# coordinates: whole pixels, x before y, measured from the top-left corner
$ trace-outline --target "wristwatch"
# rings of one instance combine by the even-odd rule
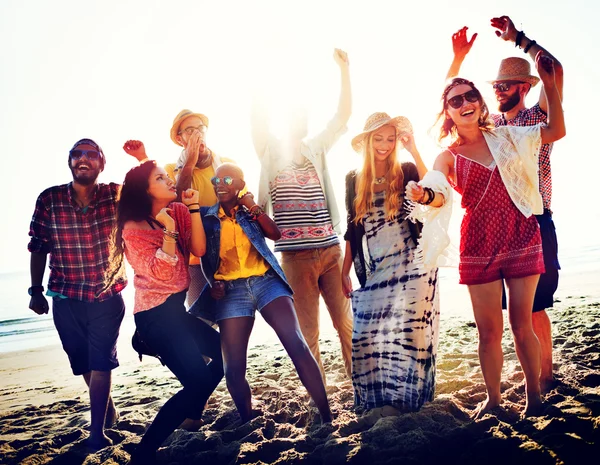
[[[28,292],[29,295],[32,296],[37,292],[43,293],[44,289],[44,287],[40,285],[41,286],[33,286],[29,287]]]

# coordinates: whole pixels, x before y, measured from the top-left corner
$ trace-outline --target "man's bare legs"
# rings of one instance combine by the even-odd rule
[[[83,375],[89,389],[91,418],[90,433],[88,444],[96,448],[101,448],[112,444],[112,442],[104,433],[105,422],[116,420],[117,413],[114,404],[110,395],[111,385],[111,371],[97,371],[93,370]]]

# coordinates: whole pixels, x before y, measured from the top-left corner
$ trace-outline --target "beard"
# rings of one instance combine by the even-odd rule
[[[74,181],[81,185],[86,186],[91,185],[95,183],[100,173],[100,170],[90,169],[86,171],[82,172],[78,172],[75,167],[71,167],[72,176]]]
[[[504,113],[509,111],[513,109],[520,101],[520,96],[518,92],[514,92],[504,103],[499,103],[498,108],[500,112]]]

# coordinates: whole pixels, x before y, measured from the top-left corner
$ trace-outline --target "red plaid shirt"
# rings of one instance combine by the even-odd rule
[[[113,284],[105,290],[104,280],[109,261],[110,239],[116,213],[116,205],[119,188],[118,184],[99,184],[94,198],[85,211],[79,207],[75,201],[72,183],[49,188],[42,192],[36,201],[36,205],[29,232],[31,239],[28,245],[29,252],[50,253],[50,275],[48,283],[48,289],[73,299],[88,302],[97,302],[105,300],[120,292],[126,286],[127,282],[123,269]]]
[[[552,185],[550,155],[554,144],[543,144],[540,149],[539,156],[539,186],[544,208],[551,211]],[[543,112],[538,103],[530,108],[519,111],[516,117],[507,121],[503,114],[492,114],[491,116],[496,127],[501,126],[531,126],[542,123],[546,123],[547,119],[547,115]]]

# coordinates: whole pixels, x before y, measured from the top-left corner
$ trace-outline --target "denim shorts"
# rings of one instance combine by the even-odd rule
[[[215,321],[240,317],[253,317],[256,310],[260,311],[267,305],[277,298],[284,296],[292,298],[292,294],[276,272],[271,269],[263,275],[244,278],[225,282],[225,296],[221,299],[215,302]]]

